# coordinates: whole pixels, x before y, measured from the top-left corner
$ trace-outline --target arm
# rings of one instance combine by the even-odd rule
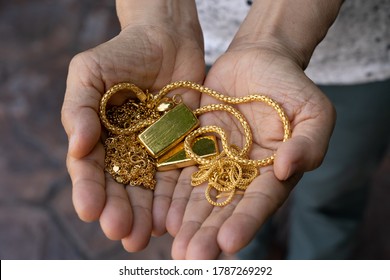
[[[199,27],[196,6],[194,0],[157,1],[149,0],[142,1],[132,0],[116,0],[116,9],[120,24],[122,29],[136,24],[153,25],[169,24],[174,26],[176,30],[185,31],[193,30],[197,36],[202,36]]]
[[[248,44],[271,48],[276,47],[287,54],[292,58],[303,68],[307,66],[314,50],[325,36],[329,28],[333,23],[337,16],[343,0],[296,0],[292,1],[286,0],[277,1],[267,0],[258,0],[253,2],[252,7],[245,20],[242,24],[232,43],[237,44],[249,45]]]

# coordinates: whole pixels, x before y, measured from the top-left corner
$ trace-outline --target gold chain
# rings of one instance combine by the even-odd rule
[[[289,120],[286,114],[281,106],[275,101],[267,96],[255,94],[248,95],[244,97],[232,97],[224,95],[214,90],[195,83],[190,81],[178,81],[169,84],[162,88],[158,94],[156,95],[155,99],[158,100],[169,93],[175,89],[182,88],[192,89],[208,95],[226,103],[235,104],[239,104],[252,102],[257,101],[262,102],[270,106],[275,109],[281,119],[283,125],[284,133],[283,141],[285,141],[291,137],[291,129]]]
[[[125,185],[129,184],[135,186],[143,186],[146,188],[153,190],[156,183],[154,176],[156,172],[156,166],[153,160],[137,140],[135,134],[130,135],[123,135],[111,136],[105,140],[105,149],[106,153],[105,162],[105,170],[110,173],[117,182]]]
[[[99,113],[101,121],[106,128],[106,129],[115,134],[124,134],[129,135],[138,132],[144,128],[154,123],[160,116],[156,114],[154,110],[151,110],[146,106],[143,107],[144,114],[150,116],[133,124],[132,126],[125,128],[120,127],[115,125],[111,123],[107,117],[106,107],[108,102],[112,96],[118,92],[123,90],[127,90],[135,93],[137,97],[140,101],[145,102],[149,98],[140,88],[133,84],[129,83],[119,83],[110,88],[103,96],[100,102],[100,106]],[[149,109],[149,114],[148,115],[145,111],[148,110]]]
[[[204,182],[208,181],[208,185],[205,195],[209,203],[215,206],[224,206],[230,203],[238,191],[244,191],[258,174],[258,167],[263,167],[273,164],[275,156],[274,154],[266,158],[258,160],[254,160],[248,159],[247,154],[252,144],[252,134],[248,123],[243,115],[231,106],[224,104],[212,104],[201,107],[193,112],[197,115],[218,110],[229,112],[237,118],[243,127],[246,142],[241,150],[237,147],[229,145],[226,134],[222,128],[215,126],[209,126],[201,127],[191,133],[185,138],[184,147],[186,154],[193,160],[199,164],[199,171],[192,174],[192,185],[197,186]],[[226,96],[216,91],[195,83],[188,81],[180,81],[169,84],[161,89],[159,93],[156,97],[157,99],[178,88],[183,88],[192,89],[208,95],[223,102],[233,104],[239,104],[257,101],[265,103],[275,109],[281,119],[284,131],[283,142],[291,137],[291,131],[289,119],[280,105],[269,97],[255,94],[242,97],[234,97]],[[223,149],[222,153],[218,156],[211,159],[205,159],[200,157],[193,152],[191,147],[196,138],[207,133],[216,133],[220,136]],[[215,198],[227,196],[226,200],[220,201],[213,199],[211,193],[213,189],[217,191]]]
[[[141,185],[154,190],[155,180],[154,181],[155,165],[150,157],[139,143],[135,144],[135,138],[143,129],[153,124],[161,117],[161,113],[157,112],[156,108],[164,99],[166,95],[176,89],[183,88],[195,90],[201,93],[206,94],[225,103],[234,104],[239,104],[257,101],[271,106],[277,113],[281,119],[284,133],[283,142],[291,137],[291,131],[289,119],[280,105],[267,96],[254,94],[243,97],[234,97],[226,96],[216,91],[189,81],[177,81],[164,86],[155,96],[144,92],[134,84],[126,83],[117,84],[108,90],[101,100],[99,113],[102,122],[112,135],[119,135],[120,137],[111,137],[105,142],[106,154],[106,168],[118,182]],[[273,154],[263,159],[253,160],[248,158],[248,154],[252,145],[252,134],[249,124],[241,112],[228,104],[210,104],[194,110],[195,116],[214,111],[225,111],[236,117],[243,127],[245,142],[242,148],[229,144],[225,131],[221,128],[213,125],[201,127],[191,132],[184,140],[184,149],[187,155],[199,165],[199,170],[192,175],[192,185],[197,186],[207,181],[208,185],[205,195],[207,200],[214,206],[224,206],[231,202],[236,194],[242,194],[259,173],[258,168],[273,164],[275,155]],[[197,137],[208,133],[217,133],[220,137],[223,150],[219,155],[207,159],[199,156],[191,149]],[[108,100],[119,90],[128,90],[135,93],[140,102],[136,103],[132,101],[114,109],[106,110]],[[222,197],[228,197],[222,201],[216,201]],[[213,199],[212,191],[218,192]],[[147,169],[148,174],[141,173]]]

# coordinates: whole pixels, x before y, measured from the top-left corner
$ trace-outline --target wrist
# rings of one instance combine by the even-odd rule
[[[183,28],[187,29],[196,27],[197,28],[199,24],[197,14],[195,0],[161,0],[157,1],[153,0],[116,0],[116,5],[117,13],[120,23],[122,29],[130,25],[152,25],[157,26],[172,25],[176,28]]]
[[[324,37],[327,31],[337,16],[342,0],[298,0],[294,1],[286,0],[277,1],[269,0],[263,1],[254,1],[253,5],[248,15],[234,38],[231,48],[241,48],[246,47],[263,48],[281,53],[291,58],[304,69],[308,64],[312,54],[315,48]]]

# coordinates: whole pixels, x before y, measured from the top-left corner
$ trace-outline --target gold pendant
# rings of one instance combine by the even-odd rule
[[[182,142],[172,149],[157,160],[157,171],[166,171],[174,169],[182,168],[198,164],[196,162],[188,157],[184,149],[184,143]],[[195,139],[192,149],[197,155],[203,158],[209,158],[218,155],[218,148],[215,136],[206,136]]]
[[[158,158],[175,146],[187,135],[193,130],[199,126],[199,121],[190,109],[185,104],[181,103],[166,113],[157,121],[140,134],[138,138],[152,156]]]

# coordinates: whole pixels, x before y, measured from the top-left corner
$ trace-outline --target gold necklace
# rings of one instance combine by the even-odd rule
[[[140,185],[153,190],[156,183],[154,178],[158,161],[181,145],[187,159],[199,165],[199,170],[192,175],[191,180],[193,187],[208,181],[208,186],[206,190],[206,198],[213,206],[223,206],[229,204],[237,193],[242,193],[259,173],[258,168],[273,164],[275,154],[271,155],[266,158],[258,160],[249,159],[248,154],[252,145],[252,134],[249,124],[241,112],[226,103],[233,104],[239,104],[259,101],[271,106],[278,114],[281,119],[284,133],[283,142],[291,137],[290,122],[282,107],[272,99],[263,95],[254,94],[243,97],[230,97],[198,84],[188,81],[178,81],[169,84],[164,87],[155,95],[144,92],[134,84],[126,83],[117,84],[108,90],[101,99],[99,112],[102,123],[109,132],[109,136],[105,141],[106,156],[105,161],[105,170],[111,174],[117,182],[123,184]],[[225,111],[232,115],[239,121],[243,128],[245,139],[245,143],[242,148],[229,144],[225,131],[221,128],[216,126],[209,126],[199,127],[198,115],[215,111]],[[165,97],[171,92],[180,88],[191,89],[210,96],[225,103],[206,105],[191,112],[176,94],[171,98]],[[197,142],[203,135],[212,133],[219,134],[222,146],[222,151],[218,153],[215,148],[212,153],[200,155],[194,151]],[[130,91],[135,95],[122,105],[106,109],[109,100],[113,95],[122,90]],[[217,195],[212,195],[213,189],[217,191]],[[217,200],[222,197],[228,197],[222,201]]]

